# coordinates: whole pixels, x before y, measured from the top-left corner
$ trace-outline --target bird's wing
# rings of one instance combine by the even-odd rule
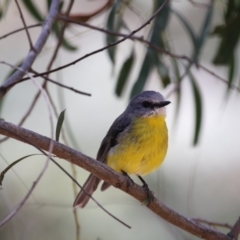
[[[121,133],[130,125],[131,121],[131,115],[129,114],[124,114],[125,112],[117,118],[113,123],[106,135],[102,141],[102,142],[97,155],[97,160],[101,161],[102,162],[106,162],[107,155],[111,148],[118,144],[118,137],[120,133]]]
[[[97,155],[97,160],[105,163],[106,161],[107,155],[110,150],[113,146],[117,145],[117,138],[121,132],[122,132],[130,125],[131,121],[131,114],[126,114],[125,116],[125,112],[117,118],[112,125],[106,135],[102,142]],[[100,179],[95,176],[91,174],[90,174],[83,186],[83,190],[80,191],[75,200],[73,206],[75,207],[79,207],[83,208],[88,202],[91,196],[96,189],[100,181]],[[102,191],[106,189],[110,186],[108,183],[104,182],[102,185],[101,189]],[[85,193],[87,192],[88,194]]]
[[[118,117],[114,122],[110,128],[108,132],[102,142],[97,155],[97,160],[98,160],[105,163],[107,158],[108,153],[112,147],[113,147],[118,144],[118,136],[130,125],[131,121],[131,116],[130,114],[126,114],[126,116],[124,113]],[[107,189],[107,188],[111,185],[104,181],[101,187],[101,191],[103,191]]]

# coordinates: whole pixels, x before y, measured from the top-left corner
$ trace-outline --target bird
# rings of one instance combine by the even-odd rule
[[[128,181],[126,186],[129,186],[131,182],[133,182],[129,175],[137,175],[142,182],[145,190],[146,188],[148,197],[150,198],[152,192],[149,191],[148,186],[142,177],[143,176],[148,174],[159,168],[163,161],[166,155],[168,147],[168,129],[165,121],[166,111],[166,106],[172,102],[166,101],[160,93],[155,91],[142,91],[131,99],[125,110],[112,124],[102,141],[96,157],[97,160],[106,164],[114,170],[126,176]],[[83,186],[83,189],[78,194],[73,205],[74,208],[81,208],[85,207],[94,192],[97,188],[101,180],[92,174],[90,174]],[[100,189],[104,191],[111,185],[104,181]]]

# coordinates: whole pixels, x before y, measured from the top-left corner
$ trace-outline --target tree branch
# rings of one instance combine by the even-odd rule
[[[50,31],[55,20],[58,14],[58,12],[59,0],[52,0],[51,6],[47,17],[45,22],[44,22],[42,30],[40,35],[37,41],[33,47],[34,48],[30,50],[25,60],[21,66],[22,71],[17,70],[17,71],[13,74],[4,82],[0,88],[0,99],[5,95],[8,90],[22,78],[25,74],[25,72],[28,72],[39,53],[42,49],[50,33]]]
[[[15,2],[19,11],[20,16],[22,20],[24,28],[26,32],[27,37],[29,42],[30,48],[30,50],[34,50],[33,47],[32,41],[27,27],[24,17],[21,10],[20,6],[18,2],[18,0],[15,0]]]
[[[232,239],[237,240],[240,233],[240,216],[234,225],[231,230],[227,235],[231,237]]]
[[[132,40],[136,40],[145,44],[149,47],[157,51],[162,54],[164,54],[170,57],[181,60],[184,60],[190,64],[192,64],[199,68],[203,69],[206,72],[217,78],[219,80],[226,84],[232,89],[236,90],[240,93],[240,87],[236,86],[232,84],[229,85],[229,81],[218,75],[214,72],[210,70],[206,67],[198,63],[197,63],[187,56],[186,55],[182,55],[176,54],[153,44],[141,36],[129,36],[131,37],[127,37]],[[77,24],[84,27],[99,31],[109,35],[121,37],[125,37],[129,35],[120,32],[116,32],[112,31],[92,25],[88,23],[83,22],[74,20],[63,15],[59,15],[58,18],[59,19],[63,21],[66,21],[70,23]],[[40,74],[37,74],[33,76],[36,77],[41,76]],[[62,66],[63,67],[69,66],[69,64]],[[23,78],[22,81],[27,79],[28,78]],[[76,62],[75,61],[71,64],[75,64]],[[59,68],[56,69],[59,70]]]
[[[130,33],[119,40],[111,43],[110,44],[91,52],[79,58],[74,61],[56,68],[39,74],[35,74],[33,77],[43,76],[49,74],[63,69],[75,64],[84,59],[101,52],[105,50],[121,43],[130,38],[149,24],[150,24],[153,19],[157,16],[169,1],[170,0],[165,0],[165,1],[151,17],[140,26],[136,29],[134,30]],[[30,79],[27,77],[22,79],[20,80],[23,81]]]
[[[53,154],[74,164],[79,166],[92,173],[99,178],[122,190],[141,202],[145,200],[146,196],[143,188],[136,184],[134,184],[128,188],[124,176],[116,172],[103,163],[96,161],[89,157],[85,155],[58,142],[54,141]],[[159,216],[176,226],[196,236],[204,239],[215,240],[229,240],[233,239],[228,235],[225,235],[208,227],[198,223],[192,219],[186,218],[177,213],[161,203],[158,199],[154,198],[153,202],[147,207]],[[48,151],[49,146],[51,139],[31,131],[7,122],[0,120],[0,134],[13,138],[22,142],[25,140],[42,149]]]
[[[16,30],[15,30],[4,35],[0,36],[0,40],[1,40],[8,37],[9,36],[19,32],[25,30],[25,27],[21,28],[20,28]],[[42,23],[39,23],[35,24],[27,26],[28,29],[42,26]]]

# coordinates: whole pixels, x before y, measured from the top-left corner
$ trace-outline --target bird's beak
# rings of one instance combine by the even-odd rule
[[[170,101],[163,101],[160,103],[160,107],[163,107],[171,103]]]

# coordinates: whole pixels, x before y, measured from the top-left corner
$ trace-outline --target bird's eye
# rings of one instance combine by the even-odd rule
[[[146,108],[150,107],[151,104],[149,103],[151,102],[145,101],[142,103],[142,106]]]

